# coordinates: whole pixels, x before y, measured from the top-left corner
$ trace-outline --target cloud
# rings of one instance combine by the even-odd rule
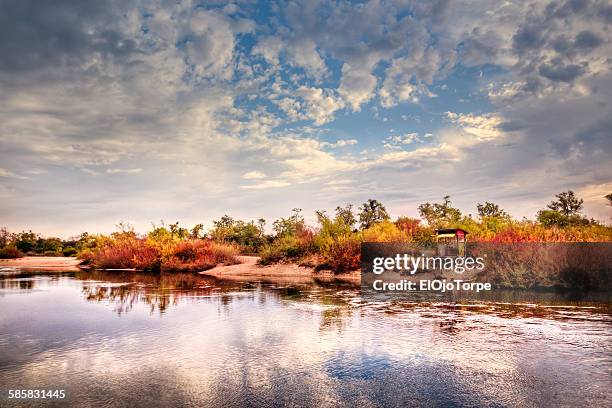
[[[578,65],[574,64],[565,65],[557,60],[550,63],[547,63],[540,65],[539,70],[540,75],[541,75],[552,81],[572,82],[572,81],[584,73],[584,68]]]
[[[332,143],[322,144],[325,146],[332,148],[340,148],[354,145],[358,144],[358,140],[354,139],[340,139],[335,142],[336,143]]]
[[[349,64],[345,64],[342,69],[342,77],[338,92],[355,112],[361,110],[361,105],[369,101],[372,97],[377,84],[377,78],[366,69],[352,68]]]
[[[270,36],[265,36],[267,37],[260,38],[256,46],[253,48],[252,53],[255,55],[260,55],[269,63],[275,65],[279,63],[279,56],[285,45],[281,39],[276,37]]]
[[[126,169],[116,168],[110,168],[106,169],[106,174],[114,174],[121,173],[130,174],[139,173],[143,171],[143,169],[141,168],[130,168]]]
[[[242,177],[244,179],[249,180],[258,179],[262,179],[266,177],[265,173],[258,171],[249,171],[251,172],[244,173]]]
[[[16,225],[25,220],[55,228],[70,228],[132,217],[146,227],[150,220],[170,216],[189,220],[231,211],[272,217],[289,207],[286,196],[322,207],[375,195],[400,211],[413,205],[405,191],[415,191],[433,199],[446,192],[459,195],[458,204],[479,197],[504,200],[521,215],[531,215],[538,201],[559,190],[610,183],[611,128],[609,109],[611,99],[609,5],[606,1],[510,2],[344,2],[290,2],[286,6],[262,11],[248,2],[236,5],[116,1],[92,4],[68,0],[40,4],[26,0],[7,4],[0,16],[0,197],[3,202],[2,221]],[[358,180],[349,186],[336,180]],[[68,212],[64,219],[49,216]],[[357,144],[364,154],[354,153]]]

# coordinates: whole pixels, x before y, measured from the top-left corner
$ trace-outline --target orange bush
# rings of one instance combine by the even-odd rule
[[[177,244],[172,255],[167,259],[163,260],[161,267],[162,271],[199,271],[209,269],[221,263],[226,264],[233,264],[237,263],[235,257],[237,250],[231,246],[218,243],[208,240],[193,239],[181,242]]]
[[[195,239],[182,241],[171,242],[170,255],[162,253],[160,246],[156,246],[153,241],[133,235],[124,235],[109,240],[99,247],[81,254],[83,259],[97,268],[106,269],[134,269],[148,271],[198,271],[212,268],[220,263],[230,264],[235,262],[236,248],[208,240]]]

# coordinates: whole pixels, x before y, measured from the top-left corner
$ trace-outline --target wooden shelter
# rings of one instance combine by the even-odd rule
[[[468,231],[458,228],[449,228],[445,229],[436,229],[435,233],[439,256],[458,256],[462,257],[466,255],[466,248]]]

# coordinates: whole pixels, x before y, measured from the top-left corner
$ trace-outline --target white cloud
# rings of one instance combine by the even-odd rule
[[[342,69],[342,78],[338,92],[347,102],[351,107],[353,111],[360,111],[362,104],[366,103],[372,98],[377,82],[377,78],[366,69],[360,68],[352,68],[349,64],[345,64]]]
[[[487,114],[483,115],[467,114],[459,114],[451,112],[446,112],[447,118],[453,123],[458,125],[461,129],[469,134],[475,136],[480,141],[486,141],[496,139],[501,137],[502,133],[499,128],[503,121],[501,116],[497,114]]]
[[[230,64],[233,58],[234,38],[230,23],[221,16],[212,12],[202,11],[196,11],[192,16],[189,22],[188,31],[185,35],[186,39],[185,47],[189,63],[194,64],[196,73],[203,76],[218,76],[225,79],[231,79],[232,73]]]
[[[269,63],[275,65],[279,64],[279,56],[285,45],[280,38],[271,36],[267,36],[259,39],[257,45],[253,48],[252,53],[255,55],[260,55]]]
[[[294,65],[302,68],[310,75],[316,78],[320,78],[326,74],[327,70],[324,60],[321,57],[318,52],[316,43],[312,40],[305,37],[296,37],[289,41],[286,49],[288,61]]]
[[[110,174],[114,174],[121,173],[130,174],[139,173],[143,171],[143,169],[141,168],[129,168],[125,169],[119,168],[108,168],[107,170],[106,168],[106,173]]]
[[[266,177],[265,173],[258,171],[249,171],[251,172],[244,173],[242,177],[244,179],[249,180],[258,179],[262,179]]]

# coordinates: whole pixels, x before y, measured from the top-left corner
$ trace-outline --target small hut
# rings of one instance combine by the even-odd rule
[[[459,228],[448,228],[446,229],[436,229],[435,233],[438,251],[438,256],[457,256],[462,257],[466,255],[466,245],[468,232]]]

